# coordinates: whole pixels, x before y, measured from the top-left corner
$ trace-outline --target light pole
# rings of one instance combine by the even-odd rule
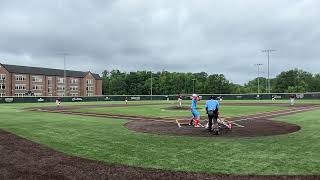
[[[195,80],[197,79],[192,79],[193,83],[193,94],[195,94]]]
[[[271,87],[270,84],[270,53],[275,51],[277,50],[270,49],[266,49],[261,51],[267,54],[268,62],[268,81],[267,79],[268,93],[270,94]]]
[[[58,54],[63,56],[64,64],[64,95],[67,96],[67,86],[66,71],[66,56],[70,55],[68,54],[70,53],[62,52],[64,53],[60,53]]]
[[[153,97],[153,75],[152,71],[150,71],[151,73],[151,81],[150,90],[151,98],[150,96],[151,100],[153,100],[152,95]]]
[[[258,85],[258,94],[260,94],[260,66],[264,65],[260,63],[254,65],[257,66],[258,74],[258,79],[257,77]]]

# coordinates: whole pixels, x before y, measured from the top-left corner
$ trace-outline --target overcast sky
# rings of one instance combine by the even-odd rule
[[[256,76],[257,72],[254,63],[263,63],[262,74],[266,75],[267,56],[260,50],[272,48],[278,51],[271,54],[271,76],[275,76],[279,72],[293,68],[300,68],[315,73],[320,73],[320,22],[320,0],[314,0],[216,0],[44,0],[0,0],[0,63],[48,67],[53,68],[63,68],[63,58],[59,53],[66,52],[70,54],[67,58],[67,68],[71,69],[96,72],[100,73],[104,70],[118,69],[127,71],[138,70],[148,70],[159,71],[163,70],[185,72],[197,72],[204,71],[209,74],[222,73],[233,82],[242,84]]]

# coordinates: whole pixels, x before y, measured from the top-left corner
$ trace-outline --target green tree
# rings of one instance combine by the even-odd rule
[[[313,75],[310,73],[302,70],[296,69],[292,70],[291,70],[280,73],[276,78],[274,84],[276,93],[277,92],[284,92],[284,93],[296,91],[294,92],[305,92],[313,89],[312,88]]]
[[[252,80],[245,84],[244,87],[248,93],[258,93],[258,78],[256,78]],[[268,92],[266,90],[267,79],[263,77],[259,77],[259,81],[260,93],[264,93]]]

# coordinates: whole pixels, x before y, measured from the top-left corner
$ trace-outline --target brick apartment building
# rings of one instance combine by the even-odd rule
[[[23,66],[3,64],[0,63],[0,96],[25,96],[29,95],[40,96],[95,96],[102,95],[102,81],[101,77],[97,74],[89,72],[74,71],[66,70],[66,82],[64,76],[64,71],[65,70],[34,67]]]

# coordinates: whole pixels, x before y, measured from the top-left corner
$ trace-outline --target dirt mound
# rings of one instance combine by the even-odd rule
[[[128,129],[133,130],[138,132],[158,134],[161,135],[171,135],[186,136],[209,137],[248,137],[267,136],[285,134],[292,133],[300,130],[300,127],[296,125],[287,123],[263,119],[257,120],[248,120],[237,123],[245,127],[235,126],[230,130],[225,129],[221,131],[221,135],[217,136],[214,136],[213,133],[209,133],[205,128],[196,128],[192,126],[184,125],[180,128],[178,126],[174,126],[170,123],[164,122],[138,121],[131,121],[125,125]]]

